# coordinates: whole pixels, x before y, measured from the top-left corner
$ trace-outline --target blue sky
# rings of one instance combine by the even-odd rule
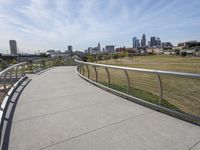
[[[119,46],[125,46],[130,47],[132,44],[132,37],[136,36],[141,39],[142,34],[145,33],[149,41],[149,36],[156,36],[160,37],[162,41],[170,41],[174,43],[190,40],[200,40],[200,0],[0,0],[0,49],[2,53],[9,49],[8,41],[11,39],[17,40],[17,43],[21,52],[26,52],[43,51],[49,49],[58,49],[65,50],[68,45],[73,45],[74,49],[83,50],[90,46],[96,46],[99,41],[103,47],[108,44],[113,44]]]

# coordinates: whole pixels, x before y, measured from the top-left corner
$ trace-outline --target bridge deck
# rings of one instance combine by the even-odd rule
[[[129,149],[139,150],[143,149],[154,150],[186,150],[192,148],[192,150],[196,150],[200,148],[200,127],[194,125],[169,116],[152,110],[131,102],[102,90],[90,84],[76,75],[74,67],[55,67],[39,75],[32,75],[29,77],[33,80],[24,89],[17,103],[12,123],[9,140],[9,150],[30,150],[34,149],[57,150],[63,149],[76,150],[122,150]]]

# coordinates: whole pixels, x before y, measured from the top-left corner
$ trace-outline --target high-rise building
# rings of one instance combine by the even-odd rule
[[[73,52],[73,47],[70,45],[68,45],[68,52],[72,52],[71,53]]]
[[[141,40],[141,47],[145,47],[146,45],[146,37],[144,33]]]
[[[138,38],[136,41],[136,48],[139,48],[140,46],[140,40]]]
[[[98,46],[98,52],[101,52],[101,47],[99,42],[97,48]]]
[[[136,38],[138,37],[133,37],[133,48],[137,48],[140,47],[140,43],[139,39]]]
[[[70,45],[68,45],[68,56],[72,56],[73,54],[73,47]]]
[[[106,52],[110,53],[114,53],[115,52],[115,48],[114,47],[116,46],[112,45],[107,45],[106,48]]]
[[[92,50],[93,48],[92,47],[88,47],[88,53],[91,54],[92,54]]]
[[[136,45],[137,37],[133,37],[133,48],[134,48],[138,47]]]
[[[150,47],[152,47],[156,46],[156,37],[151,37],[150,40]]]
[[[98,51],[98,47],[93,47],[92,50],[92,54],[96,54],[100,51]]]
[[[15,40],[11,40],[9,41],[10,47],[11,55],[17,55],[17,44]]]
[[[156,46],[161,47],[161,41],[159,37],[157,37],[156,42]]]
[[[150,47],[150,41],[148,41],[148,47]]]

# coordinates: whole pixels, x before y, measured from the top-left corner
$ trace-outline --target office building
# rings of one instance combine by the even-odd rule
[[[107,45],[106,48],[106,52],[110,53],[114,53],[115,52],[115,48],[114,47],[116,46],[112,45]]]
[[[10,40],[9,43],[10,45],[10,49],[11,55],[17,55],[17,44],[15,40]]]
[[[72,56],[73,54],[73,47],[70,45],[68,45],[68,56]]]
[[[133,37],[133,48],[139,48],[140,46],[140,41],[141,40],[137,39],[137,37]]]
[[[136,48],[139,48],[140,46],[140,40],[138,38],[136,41]]]
[[[98,47],[93,47],[92,50],[92,54],[96,54],[100,51],[98,51]]]
[[[133,37],[133,48],[134,48],[138,47],[136,45],[137,37]]]
[[[150,37],[150,47],[152,47],[156,46],[156,37]]]
[[[157,47],[161,47],[161,41],[159,37],[157,37],[156,44]]]
[[[144,33],[141,40],[141,47],[145,47],[146,45],[146,37]]]
[[[92,54],[92,50],[93,48],[92,47],[88,47],[88,53],[91,54]]]
[[[99,42],[97,48],[98,48],[98,52],[101,52],[101,47]]]
[[[70,44],[68,47],[68,52],[72,53],[73,52],[73,48]]]

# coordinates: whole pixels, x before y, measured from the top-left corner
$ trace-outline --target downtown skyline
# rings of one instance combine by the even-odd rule
[[[141,0],[143,1],[135,0],[101,0],[80,0],[76,1],[70,0],[27,0],[29,1],[21,0],[17,1],[11,0],[0,0],[0,50],[9,50],[9,40],[15,39],[19,46],[20,50],[28,50],[25,52],[33,52],[38,50],[59,49],[67,49],[67,45],[73,45],[74,48],[78,50],[83,50],[90,46],[94,46],[98,41],[103,45],[116,45],[119,47],[123,46],[132,47],[132,37],[140,37],[145,32],[147,40],[152,36],[157,36],[162,38],[162,41],[168,41],[174,44],[190,40],[200,40],[200,9],[199,11],[200,1],[196,0],[191,1],[187,0],[175,0],[171,1],[165,0]]]

